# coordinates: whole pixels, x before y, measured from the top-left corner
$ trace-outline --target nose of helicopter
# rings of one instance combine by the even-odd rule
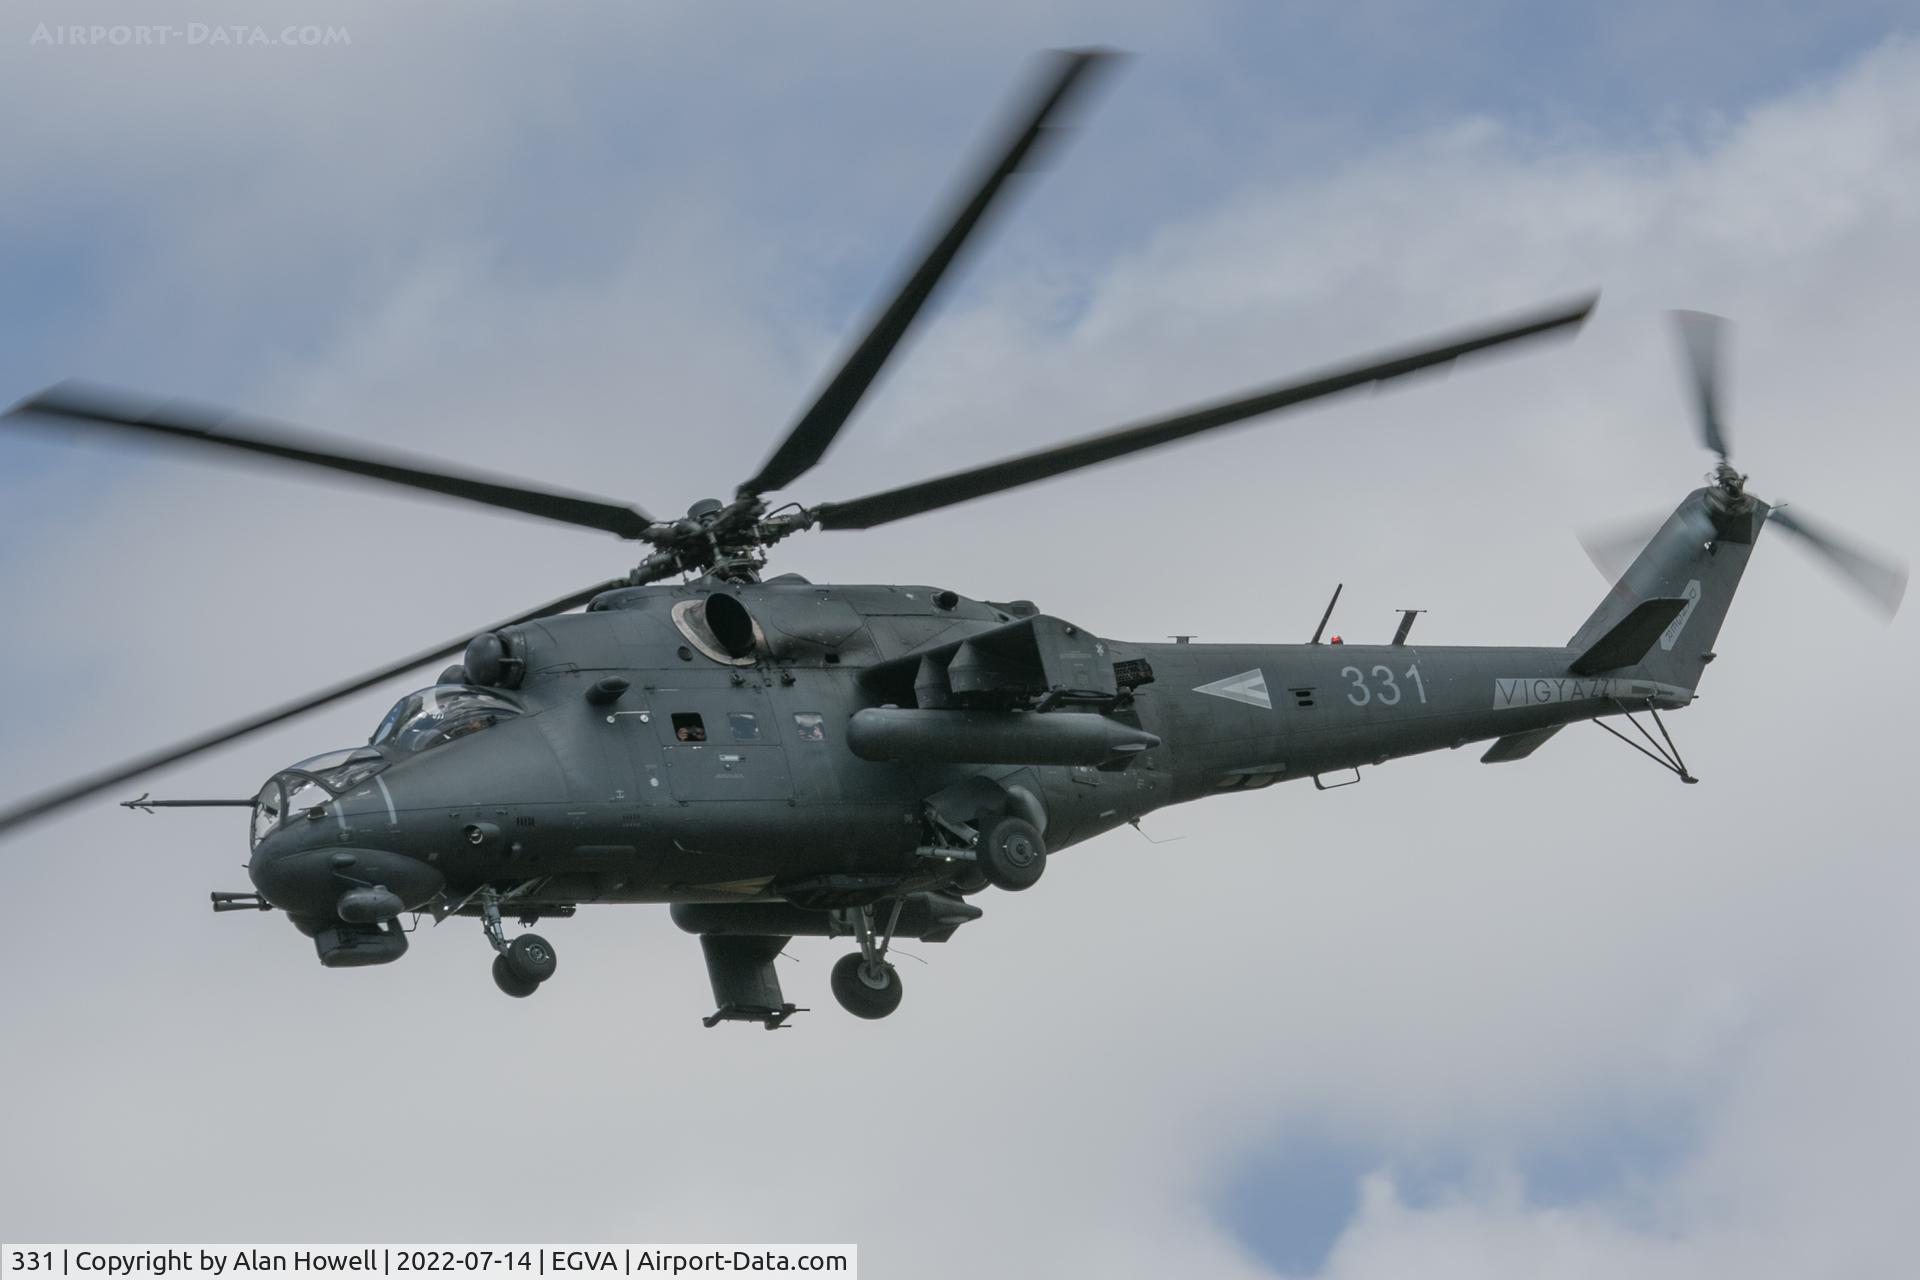
[[[363,832],[336,803],[289,811],[280,775],[263,789],[256,810],[254,843],[247,874],[266,901],[292,915],[357,924],[375,923],[423,905],[444,887],[443,874],[419,858],[362,841]]]
[[[438,870],[415,858],[387,850],[342,845],[334,841],[302,842],[294,832],[285,837],[265,840],[256,847],[248,866],[248,875],[265,901],[291,914],[361,924],[378,922],[423,905],[443,888],[444,878]]]

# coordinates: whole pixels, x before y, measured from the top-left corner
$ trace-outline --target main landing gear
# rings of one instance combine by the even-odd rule
[[[975,845],[975,854],[980,874],[989,885],[1009,891],[1017,891],[1032,887],[1045,871],[1046,851],[1042,833],[1031,823],[1010,813],[983,823]]]
[[[1016,892],[1033,887],[1045,872],[1047,851],[1042,829],[1033,818],[1045,819],[1034,802],[1027,817],[1013,810],[1004,791],[989,784],[984,788],[993,793],[970,820],[959,821],[952,809],[973,800],[983,800],[977,790],[949,789],[964,792],[950,804],[943,804],[938,796],[925,807],[929,836],[918,852],[924,857],[948,864],[955,890],[966,896],[990,887]]]
[[[496,952],[492,967],[493,980],[502,992],[516,998],[524,998],[534,993],[556,970],[556,956],[551,944],[537,934],[523,934],[509,940],[505,936],[496,891],[482,890],[480,898],[483,926],[489,942]]]
[[[832,968],[830,983],[833,994],[842,1007],[855,1016],[870,1020],[884,1018],[899,1008],[903,993],[902,981],[896,967],[886,957],[904,900],[895,898],[883,932],[876,932],[874,907],[869,905],[845,911],[861,949],[842,957]]]

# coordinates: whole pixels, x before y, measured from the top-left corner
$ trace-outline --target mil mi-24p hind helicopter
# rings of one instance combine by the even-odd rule
[[[1168,805],[1305,778],[1324,788],[1360,765],[1487,740],[1486,761],[1521,760],[1572,721],[1632,718],[1649,753],[1691,782],[1658,714],[1690,702],[1756,538],[1769,522],[1800,535],[1889,607],[1896,608],[1906,575],[1750,495],[1729,461],[1715,390],[1713,321],[1686,318],[1704,440],[1721,458],[1710,485],[1688,494],[1566,646],[1512,648],[1425,647],[1409,644],[1410,613],[1390,645],[1133,643],[1103,636],[1021,602],[990,603],[929,586],[815,584],[793,574],[762,578],[769,547],[805,529],[864,529],[1063,474],[1275,411],[1580,325],[1592,299],[1337,368],[1263,391],[843,503],[770,507],[766,494],[789,487],[818,462],[1012,174],[1031,168],[1066,104],[1106,56],[1058,54],[913,270],[765,464],[728,501],[702,500],[679,519],[657,520],[631,505],[355,447],[287,429],[63,385],[19,404],[8,421],[113,430],[328,469],[615,534],[653,548],[633,571],[254,717],[73,782],[0,811],[0,833],[173,763],[458,653],[461,659],[389,710],[367,744],[311,757],[276,773],[250,800],[127,801],[129,807],[230,804],[251,809],[251,893],[214,893],[214,910],[283,910],[329,968],[389,963],[407,952],[406,914],[480,919],[501,990],[526,997],[556,973],[553,946],[532,932],[509,938],[504,923],[571,916],[582,903],[669,903],[676,924],[701,938],[720,1020],[780,1027],[794,1013],[771,963],[792,936],[850,937],[856,945],[831,970],[833,994],[854,1015],[878,1019],[898,1007],[903,984],[887,953],[898,935],[942,942],[981,913],[974,894],[1034,887],[1052,854]]]

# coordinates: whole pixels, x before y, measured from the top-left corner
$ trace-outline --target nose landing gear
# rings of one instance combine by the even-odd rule
[[[902,982],[896,967],[889,962],[881,961],[871,967],[859,952],[846,954],[833,966],[830,979],[833,994],[842,1007],[857,1017],[871,1020],[885,1017],[897,1009],[903,994]]]
[[[903,996],[903,985],[897,968],[885,958],[902,910],[903,899],[895,898],[883,932],[876,931],[874,909],[870,904],[846,912],[860,945],[860,950],[842,957],[833,967],[830,977],[831,991],[842,1007],[854,1016],[870,1020],[884,1018],[897,1009]]]
[[[508,940],[504,934],[497,892],[489,888],[481,891],[479,898],[484,931],[496,954],[492,966],[493,979],[502,992],[515,998],[524,998],[534,993],[556,971],[557,959],[552,945],[539,935],[527,933]]]
[[[505,954],[496,955],[491,967],[493,979],[500,990],[509,996],[516,998],[524,998],[531,995],[538,989],[539,983],[519,977],[508,965]]]

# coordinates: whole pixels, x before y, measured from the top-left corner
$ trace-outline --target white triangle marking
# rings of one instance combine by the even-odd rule
[[[1263,672],[1258,668],[1196,687],[1193,691],[1271,710],[1272,704]]]

